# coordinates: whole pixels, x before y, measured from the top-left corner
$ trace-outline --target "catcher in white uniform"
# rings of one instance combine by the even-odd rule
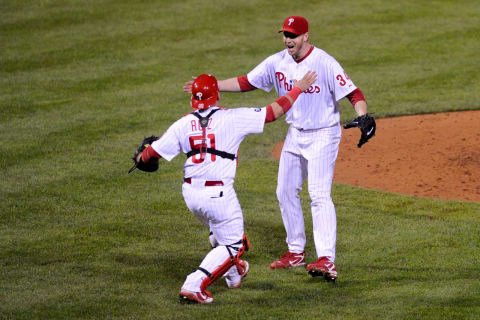
[[[334,264],[336,241],[336,214],[331,195],[334,167],[338,152],[341,135],[339,108],[339,101],[347,96],[359,116],[344,127],[359,127],[362,132],[358,148],[375,135],[375,121],[367,112],[367,105],[362,92],[354,84],[337,61],[324,51],[309,43],[308,23],[305,18],[298,16],[291,16],[285,19],[283,27],[279,32],[283,32],[283,41],[286,49],[270,56],[246,75],[219,81],[219,91],[242,92],[258,89],[269,91],[274,87],[279,97],[287,94],[293,87],[293,80],[304,74],[308,70],[316,71],[318,78],[297,100],[286,116],[286,120],[290,125],[280,158],[278,177],[277,195],[287,236],[288,252],[270,265],[271,269],[296,267],[305,265],[305,246],[306,240],[303,214],[299,194],[303,183],[308,177],[308,190],[311,200],[314,241],[318,260],[305,268],[313,276],[322,276],[327,280],[336,280],[337,272]],[[185,84],[184,91],[189,92],[191,88],[191,81]]]
[[[189,210],[213,232],[210,238],[213,248],[206,256],[196,271],[188,275],[180,291],[180,299],[184,302],[209,303],[213,301],[211,293],[205,289],[223,275],[229,288],[238,288],[249,270],[249,262],[239,259],[249,247],[249,242],[244,233],[243,214],[233,186],[236,170],[238,149],[243,139],[249,134],[263,132],[264,124],[275,120],[289,110],[299,95],[316,80],[316,72],[306,71],[301,80],[292,82],[293,89],[268,106],[261,108],[247,108],[227,109],[219,106],[219,97],[217,81],[213,76],[205,74],[199,76],[193,81],[191,103],[195,111],[174,122],[160,139],[153,139],[150,145],[143,142],[134,156],[135,164],[131,171],[136,168],[150,172],[158,169],[158,159],[163,158],[170,161],[181,152],[186,154],[187,158],[184,167],[184,182],[182,188],[184,198]]]

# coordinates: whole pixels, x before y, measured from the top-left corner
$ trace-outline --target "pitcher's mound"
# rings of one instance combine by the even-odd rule
[[[480,111],[464,111],[389,118],[376,120],[377,125],[376,136],[359,149],[357,145],[360,135],[360,130],[356,128],[346,130],[342,129],[342,138],[335,170],[334,181],[355,186],[423,197],[480,202]],[[284,142],[278,142],[272,151],[272,155],[278,160]]]

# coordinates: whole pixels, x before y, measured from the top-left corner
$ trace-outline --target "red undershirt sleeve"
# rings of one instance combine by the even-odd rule
[[[236,78],[239,84],[241,92],[245,92],[250,91],[257,89],[257,88],[250,83],[246,75],[243,75]]]
[[[158,159],[162,157],[153,149],[151,145],[150,145],[145,149],[143,150],[141,160],[142,158],[142,162],[147,163],[149,162],[151,158],[155,158]]]
[[[366,101],[362,91],[358,88],[356,89],[346,96],[348,98],[352,105],[353,107],[359,101]]]

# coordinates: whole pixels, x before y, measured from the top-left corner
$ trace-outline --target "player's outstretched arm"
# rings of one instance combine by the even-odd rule
[[[184,92],[191,94],[192,92],[193,80],[197,77],[192,76],[192,80],[185,82],[183,89]]]
[[[242,91],[237,77],[233,77],[235,78],[231,78],[224,80],[219,80],[218,83],[219,91],[224,92],[240,92]],[[192,90],[193,80],[192,81],[188,81],[185,83],[183,88],[184,92],[189,93],[191,94]],[[195,76],[191,78],[195,79]]]
[[[294,80],[294,88],[287,94],[279,98],[274,102],[267,107],[267,112],[265,122],[267,123],[275,120],[287,112],[291,107],[301,93],[306,90],[316,81],[317,77],[317,73],[311,70],[306,73],[302,79],[298,81]]]
[[[246,75],[242,76],[236,77],[223,80],[219,80],[218,83],[219,91],[224,92],[244,92],[253,90],[258,89],[250,84]],[[191,94],[192,90],[193,81],[189,81],[184,84],[183,91]],[[191,77],[194,79],[196,77]]]
[[[219,80],[218,83],[219,91],[224,92],[241,92],[240,83],[239,85],[238,77],[233,77],[235,78],[231,78],[224,80]]]

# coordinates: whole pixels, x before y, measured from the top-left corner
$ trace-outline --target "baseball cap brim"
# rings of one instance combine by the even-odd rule
[[[283,32],[288,32],[294,34],[298,36],[299,34],[292,28],[283,28],[279,30],[278,29],[278,33]]]

